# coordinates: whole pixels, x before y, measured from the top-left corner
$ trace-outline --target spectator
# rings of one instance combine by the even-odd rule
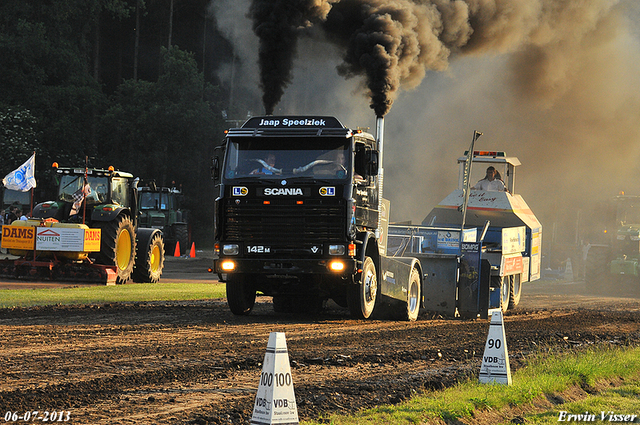
[[[17,207],[15,206],[10,206],[8,215],[7,216],[5,220],[5,224],[9,225],[14,221],[18,219],[18,217],[16,214]]]

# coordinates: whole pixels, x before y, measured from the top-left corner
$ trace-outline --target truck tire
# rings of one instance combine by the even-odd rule
[[[246,275],[238,274],[230,274],[227,278],[226,287],[227,303],[232,313],[236,315],[249,315],[255,304],[256,292],[252,285],[248,282],[248,278]]]
[[[591,246],[588,250],[585,262],[585,290],[589,293],[601,295],[608,295],[607,293],[611,287],[612,276],[610,275],[608,266],[610,259],[610,250],[608,246]]]
[[[159,282],[163,268],[165,259],[164,242],[161,233],[158,232],[153,235],[148,243],[143,246],[140,242],[137,247],[138,252],[136,256],[135,267],[132,276],[134,282],[141,283],[155,283]]]
[[[123,284],[127,282],[131,276],[134,267],[136,247],[135,229],[129,215],[120,214],[115,220],[101,223],[101,252],[100,250],[101,263],[107,265],[115,265],[117,268],[117,273],[116,284]]]
[[[410,275],[407,296],[407,300],[403,307],[402,320],[409,321],[416,321],[419,315],[421,298],[420,277],[418,270],[413,268]]]
[[[522,288],[521,275],[519,274],[509,276],[510,286],[510,293],[509,298],[508,309],[512,309],[518,306],[521,298]]]
[[[174,234],[176,242],[178,242],[180,247],[180,255],[184,255],[188,252],[189,248],[189,241],[188,230],[187,226],[183,224],[178,226],[177,224],[173,226],[174,228]],[[175,250],[175,245],[174,248]]]
[[[348,292],[348,304],[352,317],[358,319],[367,319],[371,317],[377,304],[378,296],[377,274],[375,264],[370,257],[365,257],[360,277],[360,281],[356,284],[349,285]]]

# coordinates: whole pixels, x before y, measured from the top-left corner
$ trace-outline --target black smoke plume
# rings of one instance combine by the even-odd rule
[[[299,33],[302,29],[311,26],[313,19],[323,19],[330,8],[328,2],[311,0],[252,0],[249,15],[253,21],[253,30],[259,38],[259,52],[260,80],[263,93],[263,103],[267,114],[272,114],[276,104],[280,101],[285,89],[290,82],[292,77],[293,62],[295,58],[297,41]]]
[[[536,72],[543,87],[536,87],[537,82],[528,78],[522,81],[523,90],[542,92],[550,86],[556,93],[563,73],[551,68],[563,67],[575,49],[603,16],[614,6],[617,0],[340,0],[254,0],[250,12],[254,25],[254,31],[260,39],[260,64],[264,106],[268,114],[272,112],[291,80],[291,74],[296,52],[296,39],[301,34],[314,34],[303,29],[316,25],[323,29],[327,39],[341,48],[343,62],[338,68],[339,74],[346,77],[363,76],[365,89],[377,116],[383,116],[388,112],[400,88],[411,89],[419,85],[429,70],[441,71],[446,69],[452,56],[466,54],[501,53],[532,52],[537,54]]]

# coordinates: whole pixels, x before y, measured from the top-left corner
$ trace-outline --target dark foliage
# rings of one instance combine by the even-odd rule
[[[110,165],[165,186],[182,186],[188,207],[192,212],[193,239],[206,245],[210,234],[212,209],[212,186],[209,174],[209,161],[213,146],[221,139],[224,125],[217,102],[221,94],[212,77],[220,52],[213,52],[214,44],[227,48],[207,11],[208,0],[70,0],[54,1],[37,0],[22,2],[0,2],[0,148],[4,160],[0,166],[0,178],[16,168],[36,151],[37,202],[54,195],[54,180],[51,165],[55,160],[62,166],[83,165],[87,157],[92,166],[105,167]]]

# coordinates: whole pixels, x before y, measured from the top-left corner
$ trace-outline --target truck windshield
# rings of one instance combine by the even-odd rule
[[[223,175],[227,179],[242,178],[246,177],[260,179],[302,177],[306,176],[316,178],[341,180],[348,178],[351,174],[352,161],[347,138],[277,138],[235,138],[229,142]]]

